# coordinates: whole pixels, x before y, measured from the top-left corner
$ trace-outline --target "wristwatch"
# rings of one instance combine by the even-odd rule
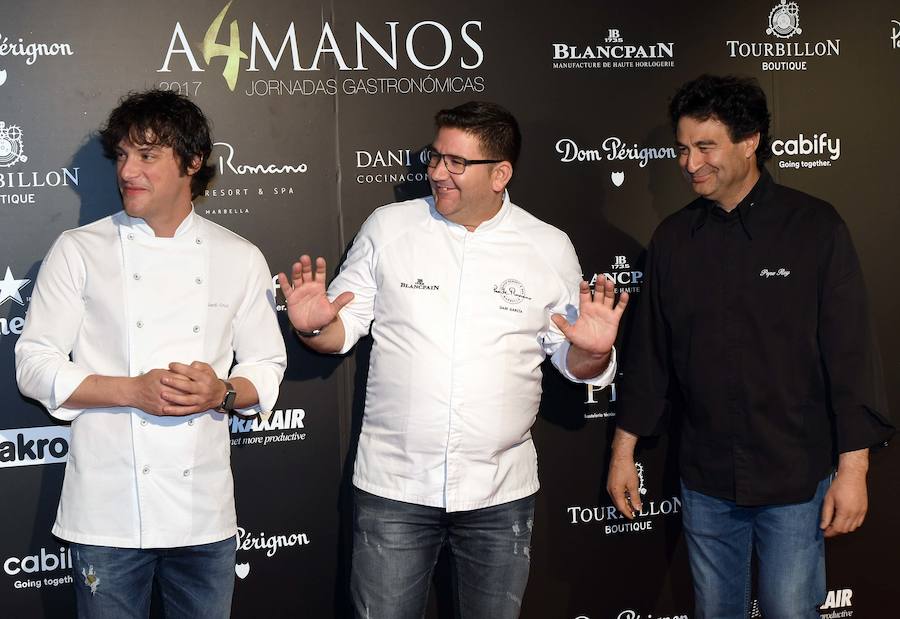
[[[233,409],[236,397],[236,391],[230,382],[222,380],[226,387],[226,391],[222,402],[215,410],[221,413],[228,413]]]

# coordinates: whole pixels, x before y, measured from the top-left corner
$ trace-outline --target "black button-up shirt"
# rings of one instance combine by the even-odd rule
[[[646,279],[637,310],[635,327],[626,351],[617,417],[618,426],[641,437],[656,433],[671,407],[681,412],[680,471],[685,485],[693,490],[746,505],[781,504],[808,500],[836,463],[837,453],[883,444],[895,431],[888,417],[880,360],[874,340],[861,270],[846,225],[831,205],[801,192],[776,184],[765,170],[751,193],[730,213],[703,197],[662,221],[648,247]]]

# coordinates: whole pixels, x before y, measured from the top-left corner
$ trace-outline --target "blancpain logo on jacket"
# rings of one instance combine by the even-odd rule
[[[426,284],[422,278],[417,278],[414,283],[400,282],[400,287],[402,288],[420,290],[425,290],[438,291],[441,286],[434,284]]]

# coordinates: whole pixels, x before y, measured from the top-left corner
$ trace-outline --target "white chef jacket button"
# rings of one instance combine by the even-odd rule
[[[135,236],[133,233],[128,233],[127,235],[127,239],[130,240],[134,240]]]
[[[196,244],[198,245],[202,244],[202,239],[198,238],[196,238],[195,241]]]
[[[147,424],[148,423],[146,419],[142,419],[140,423],[141,426],[146,426]]]
[[[199,333],[200,329],[201,328],[197,325],[194,325],[192,329],[194,333]]]
[[[183,472],[183,477],[189,477],[191,473],[190,469],[185,469]]]
[[[137,328],[142,328],[144,325],[143,321],[139,320],[136,323]]]
[[[141,279],[141,275],[138,273],[134,273],[133,275],[133,279],[137,281],[138,281]]]
[[[201,277],[196,277],[195,280],[194,280],[197,285],[199,285],[203,283],[203,281]]]
[[[142,470],[142,473],[145,474],[145,475],[150,473],[150,467],[145,465]]]

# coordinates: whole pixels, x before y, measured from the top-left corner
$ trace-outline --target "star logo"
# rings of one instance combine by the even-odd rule
[[[3,304],[6,300],[11,299],[20,305],[24,306],[24,302],[20,293],[21,289],[32,281],[29,279],[17,279],[13,277],[11,269],[7,266],[5,277],[0,282],[0,304]]]

